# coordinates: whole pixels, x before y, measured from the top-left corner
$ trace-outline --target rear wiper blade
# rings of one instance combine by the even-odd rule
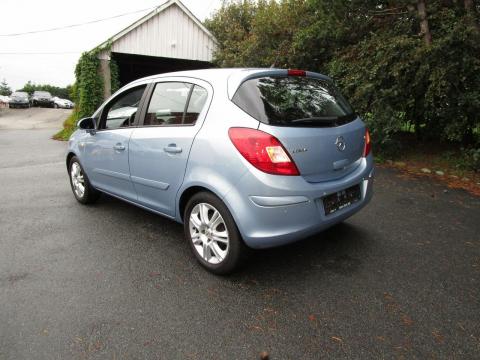
[[[297,119],[290,121],[293,123],[302,122],[306,122],[325,121],[337,121],[339,118],[336,116],[324,116],[322,117],[313,117]]]

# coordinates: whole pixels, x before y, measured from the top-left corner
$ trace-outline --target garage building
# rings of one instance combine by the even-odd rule
[[[212,67],[212,59],[216,44],[216,39],[190,11],[178,0],[169,0],[103,43],[98,47],[108,49],[99,53],[100,65],[100,73],[104,81],[104,98],[108,98],[111,94],[111,72],[110,61],[114,60],[118,67],[120,85],[124,85],[136,79],[154,74],[184,70],[200,69]]]

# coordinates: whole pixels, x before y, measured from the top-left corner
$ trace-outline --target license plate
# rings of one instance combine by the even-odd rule
[[[359,201],[361,197],[360,185],[356,185],[351,187],[329,195],[323,198],[323,202],[325,213],[325,215],[329,215],[335,212],[351,205]]]

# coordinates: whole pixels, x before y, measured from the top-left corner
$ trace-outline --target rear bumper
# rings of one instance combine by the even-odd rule
[[[318,183],[308,183],[301,177],[275,176],[248,171],[234,188],[223,198],[230,209],[245,242],[250,248],[265,248],[278,246],[294,242],[319,232],[348,218],[357,212],[369,202],[373,194],[374,165],[371,154],[350,174],[338,180]],[[361,200],[330,215],[326,215],[323,206],[323,197],[357,184],[361,187]]]

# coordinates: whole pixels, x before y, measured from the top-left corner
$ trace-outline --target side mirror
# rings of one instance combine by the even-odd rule
[[[79,128],[85,130],[91,130],[95,129],[95,123],[93,118],[89,117],[85,118],[84,118],[78,121],[77,126]]]

